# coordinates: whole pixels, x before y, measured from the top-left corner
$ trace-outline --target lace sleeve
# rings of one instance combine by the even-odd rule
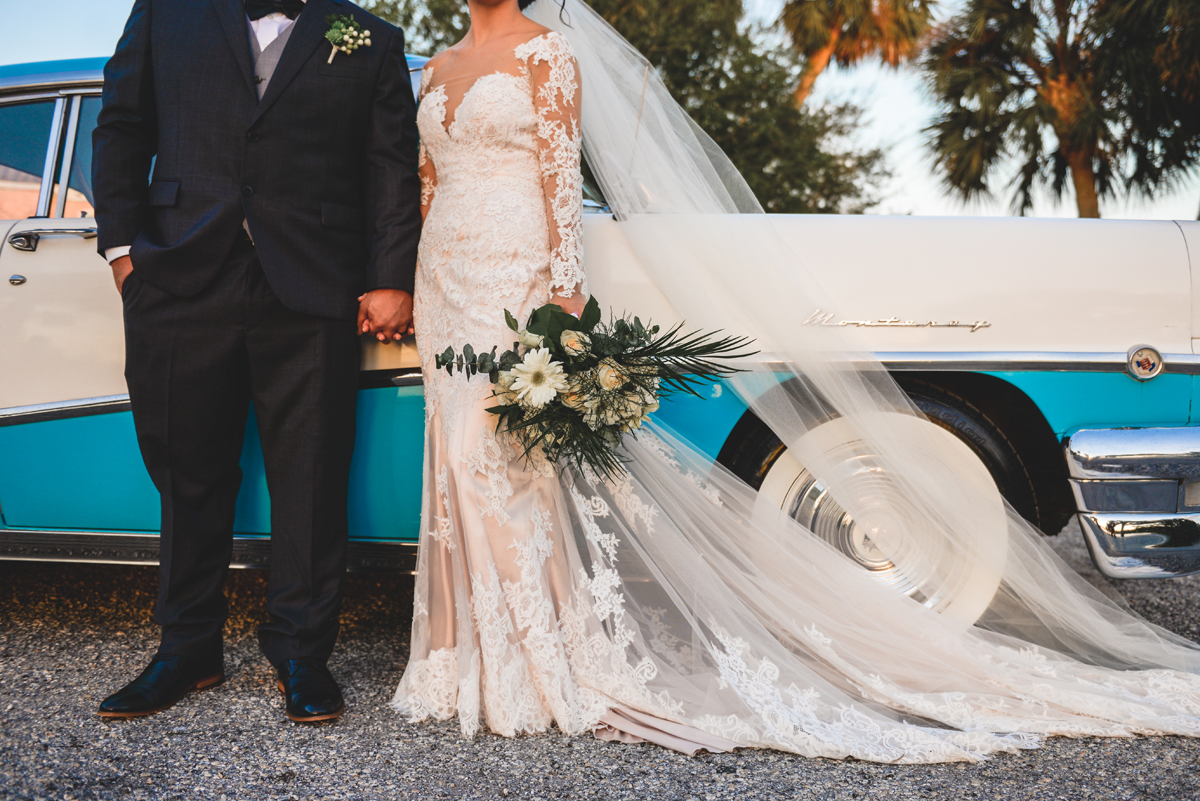
[[[582,138],[579,107],[580,85],[576,61],[567,40],[557,32],[536,38],[517,49],[517,56],[529,65],[538,122],[537,136],[548,219],[550,223],[552,292],[569,299],[577,292],[588,293],[583,265],[582,228],[582,185],[581,154]]]
[[[436,169],[433,162],[429,157],[427,149],[423,141],[419,143],[418,164],[418,174],[420,179],[421,191],[420,201],[422,221],[426,218],[433,199],[437,181]],[[418,96],[418,103],[423,100],[429,90],[433,70],[427,65],[422,71],[421,84]]]

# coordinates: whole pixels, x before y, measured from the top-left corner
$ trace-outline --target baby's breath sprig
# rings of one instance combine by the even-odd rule
[[[332,49],[327,63],[332,63],[336,55],[340,50],[348,55],[360,47],[371,45],[370,30],[364,30],[360,24],[351,17],[344,15],[327,15],[326,22],[329,27],[324,37],[332,44]]]

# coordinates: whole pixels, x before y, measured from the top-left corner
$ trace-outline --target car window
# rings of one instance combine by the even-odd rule
[[[585,213],[611,213],[608,204],[592,172],[585,156],[582,162],[584,207]]]
[[[74,149],[74,155],[69,175],[67,197],[63,213],[63,217],[80,217],[83,212],[88,216],[94,216],[92,182],[92,135],[101,106],[101,98],[97,96],[84,96],[78,99],[81,104]],[[56,185],[55,189],[56,193],[60,188]]]
[[[40,189],[54,113],[54,100],[44,100],[35,102],[0,105],[0,220],[15,220],[36,216]]]

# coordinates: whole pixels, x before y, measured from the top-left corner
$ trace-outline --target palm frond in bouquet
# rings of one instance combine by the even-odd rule
[[[676,392],[700,396],[698,386],[740,371],[726,362],[756,354],[745,349],[753,341],[744,337],[720,336],[720,332],[685,331],[680,324],[664,330],[627,315],[602,322],[599,303],[592,297],[578,320],[552,303],[534,310],[524,328],[506,310],[506,321],[517,337],[512,348],[497,355],[497,348],[479,354],[469,343],[458,353],[450,346],[436,358],[439,369],[489,375],[498,404],[487,410],[498,416],[497,430],[510,432],[521,444],[528,459],[539,447],[552,462],[564,461],[582,470],[586,465],[604,478],[616,478],[624,470],[617,450],[623,435],[635,433],[665,398]]]

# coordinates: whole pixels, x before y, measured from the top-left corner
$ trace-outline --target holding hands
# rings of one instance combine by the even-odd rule
[[[366,293],[358,298],[360,305],[357,322],[359,334],[370,334],[384,344],[401,340],[404,336],[413,334],[412,315],[413,303],[411,294],[405,291],[390,289],[378,289]],[[115,285],[118,293],[122,293],[125,281],[134,270],[130,257],[123,256],[114,260],[111,265]]]
[[[405,335],[412,335],[415,331],[412,321],[413,300],[411,294],[403,290],[377,289],[366,293],[358,298],[360,305],[357,323],[357,329],[360,335],[371,335],[383,344],[401,340]],[[587,295],[577,291],[570,297],[564,297],[556,293],[550,301],[560,306],[565,312],[579,317],[587,301]]]
[[[394,340],[399,341],[406,335],[415,333],[412,322],[413,302],[412,295],[406,291],[391,289],[377,289],[366,293],[358,298],[360,305],[357,324],[359,335],[370,334],[382,343],[387,344]]]

